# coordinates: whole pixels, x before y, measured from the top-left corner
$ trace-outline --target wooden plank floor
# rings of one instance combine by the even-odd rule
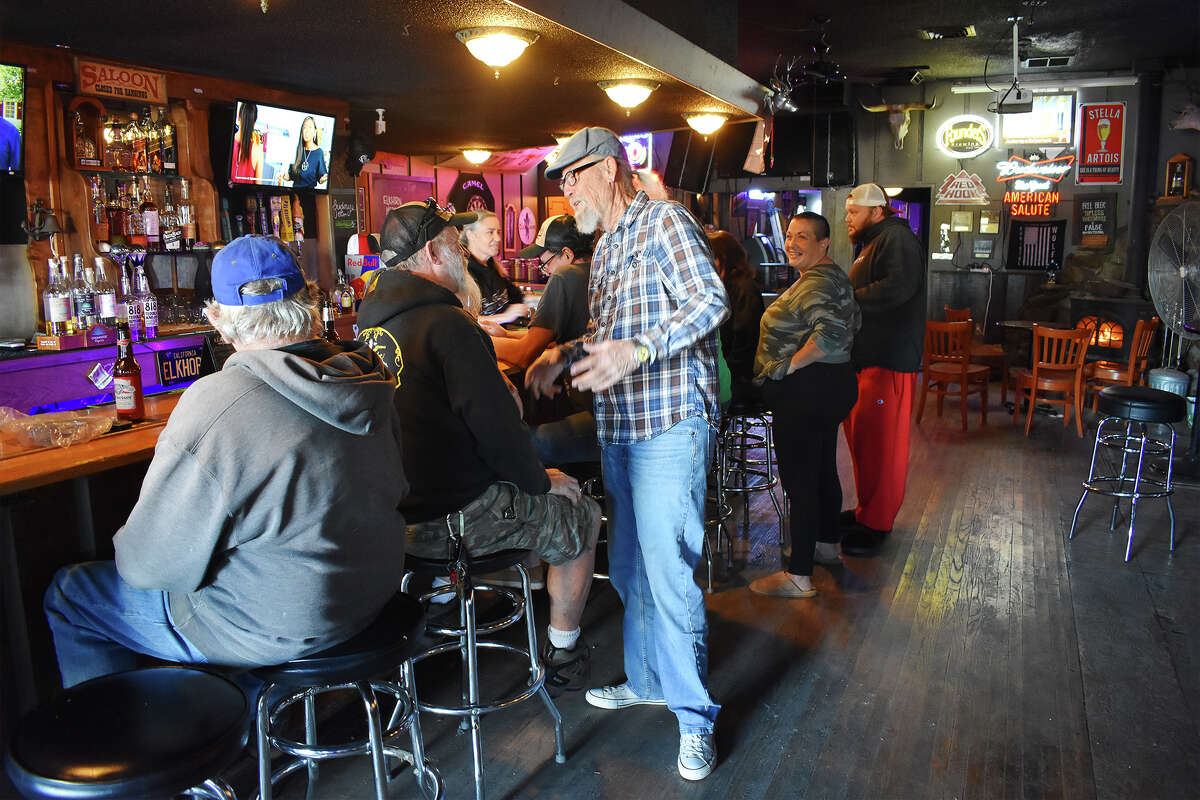
[[[717,593],[708,597],[712,691],[723,707],[718,726],[720,764],[709,780],[690,785],[675,773],[676,721],[664,708],[593,709],[576,693],[558,699],[566,724],[568,763],[554,764],[551,724],[539,702],[489,717],[483,723],[489,798],[988,798],[1186,798],[1200,796],[1200,740],[1196,712],[1200,697],[1200,602],[1194,589],[1200,570],[1200,504],[1194,491],[1176,494],[1179,549],[1169,551],[1163,502],[1142,503],[1133,562],[1123,563],[1124,528],[1108,532],[1109,504],[1090,498],[1074,542],[1066,537],[1091,445],[1055,421],[1040,417],[1029,440],[998,411],[982,432],[973,411],[969,433],[961,433],[952,401],[943,420],[931,415],[915,430],[907,498],[894,532],[877,559],[847,559],[845,568],[816,570],[817,599],[778,600],[750,595],[747,583],[779,566],[775,513],[764,496],[754,502],[751,534],[736,543],[734,570],[720,572]],[[610,586],[596,582],[584,621],[597,685],[621,679],[620,604]],[[427,748],[447,779],[447,798],[473,795],[469,738],[456,735],[454,723],[426,716]],[[372,797],[365,758],[323,766],[316,798]],[[421,671],[422,692],[456,691],[454,667]],[[512,680],[512,668],[484,663],[484,674]],[[303,796],[301,779],[284,787],[284,800]],[[842,452],[848,506],[853,498],[853,480]],[[413,796],[412,784],[403,778],[392,796]]]

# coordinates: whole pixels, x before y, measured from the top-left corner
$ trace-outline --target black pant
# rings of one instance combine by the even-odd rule
[[[812,575],[815,542],[838,543],[842,493],[837,467],[837,446],[838,428],[858,399],[857,381],[852,365],[816,363],[801,369],[779,381],[768,381],[764,389],[765,398],[772,409],[774,441],[781,482],[791,501],[790,525],[791,554],[788,572],[795,575]]]

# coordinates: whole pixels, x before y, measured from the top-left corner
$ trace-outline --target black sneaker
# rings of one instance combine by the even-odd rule
[[[545,685],[551,696],[556,696],[564,691],[578,691],[588,684],[590,673],[590,649],[581,635],[573,648],[568,649],[555,647],[547,640],[541,654],[546,671]]]
[[[854,527],[857,523],[855,509],[847,509],[840,512],[839,517],[839,525],[842,527]]]

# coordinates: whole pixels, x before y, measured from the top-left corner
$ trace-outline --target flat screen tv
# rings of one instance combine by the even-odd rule
[[[25,105],[25,86],[26,70],[24,66],[0,63],[0,174],[17,174],[23,172],[23,132]]]
[[[1036,94],[1033,98],[1033,111],[1026,113],[1001,115],[1001,143],[1005,145],[1031,145],[1038,144],[1072,146],[1074,134],[1074,113],[1075,95],[1071,92]]]
[[[246,185],[327,191],[335,119],[331,116],[239,99],[235,107],[229,174],[229,185]]]

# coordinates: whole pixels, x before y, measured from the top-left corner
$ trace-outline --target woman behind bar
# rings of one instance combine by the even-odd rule
[[[753,270],[749,265],[745,249],[732,235],[724,231],[708,233],[718,273],[726,290],[731,313],[729,319],[720,328],[721,350],[730,371],[733,404],[756,403],[760,401],[760,390],[754,383],[754,364],[764,306],[761,292],[755,283]]]
[[[797,598],[817,595],[811,579],[814,560],[827,564],[839,563],[837,547],[842,496],[836,461],[838,427],[857,401],[857,381],[850,359],[851,345],[862,318],[846,273],[828,257],[830,227],[822,215],[806,212],[794,216],[788,224],[785,245],[789,262],[801,275],[764,313],[755,364],[755,381],[763,387],[764,400],[773,411],[775,444],[782,482],[791,499],[791,556],[787,569],[751,582],[751,591],[761,595]]]
[[[499,254],[501,241],[499,219],[492,211],[476,211],[476,221],[463,226],[460,242],[468,252],[468,271],[478,285],[482,295],[482,308],[479,314],[497,324],[512,322],[528,315],[530,309],[523,302],[524,297],[520,289],[501,273],[494,258]]]

